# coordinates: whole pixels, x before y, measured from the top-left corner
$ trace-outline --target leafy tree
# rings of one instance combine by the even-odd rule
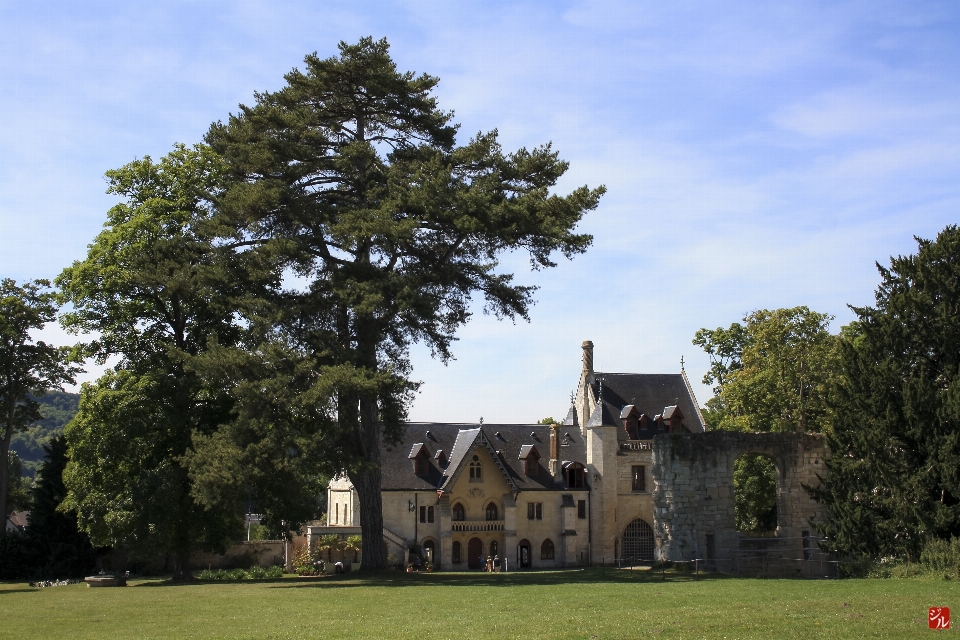
[[[23,464],[24,475],[33,478],[38,468],[45,460],[44,446],[63,431],[65,426],[77,413],[80,394],[60,391],[49,391],[41,396],[31,396],[38,404],[38,408],[43,417],[23,430],[14,434],[11,443],[11,450],[16,452]]]
[[[744,324],[734,323],[729,328],[699,329],[692,343],[703,348],[711,356],[711,368],[704,377],[704,384],[714,384],[715,398],[708,402],[705,417],[712,428],[745,431],[793,431],[816,432],[829,429],[831,422],[829,399],[840,369],[837,337],[829,333],[830,316],[801,306],[789,309],[759,310],[744,316]]]
[[[112,545],[138,553],[166,552],[173,555],[175,580],[189,578],[189,553],[196,548],[218,550],[242,529],[240,510],[207,509],[193,498],[186,462],[194,438],[209,434],[230,417],[231,397],[206,383],[193,368],[193,362],[213,344],[235,345],[243,334],[243,292],[251,288],[254,256],[216,252],[204,227],[211,215],[210,204],[222,177],[218,157],[203,146],[188,148],[181,145],[156,164],[148,157],[107,173],[109,192],[124,199],[110,210],[105,228],[90,246],[87,257],[64,270],[57,282],[74,311],[63,316],[62,323],[70,332],[92,332],[99,338],[77,348],[80,354],[103,361],[117,355],[121,362],[94,385],[84,386],[77,417],[65,430],[72,456],[63,476],[69,491],[65,508],[76,510],[80,524],[96,545]]]
[[[734,463],[735,513],[736,529],[746,533],[761,533],[775,530],[777,526],[776,471],[774,462],[768,457],[756,454],[745,454],[738,458]]]
[[[456,329],[469,319],[472,296],[480,292],[486,301],[485,310],[499,317],[527,317],[535,288],[514,284],[512,275],[498,270],[502,254],[526,251],[534,269],[555,266],[550,257],[556,250],[568,258],[586,250],[592,238],[572,231],[584,213],[596,207],[604,189],[582,187],[563,197],[549,192],[568,167],[549,146],[504,154],[494,132],[476,135],[466,146],[456,146],[451,114],[440,110],[431,94],[438,81],[432,76],[398,72],[385,42],[364,38],[357,45],[340,44],[340,56],[325,59],[307,55],[305,71],[293,70],[285,76],[287,86],[274,93],[256,93],[256,103],[209,130],[206,140],[227,162],[229,184],[218,204],[218,224],[233,231],[225,239],[228,246],[276,257],[302,285],[286,290],[269,338],[293,358],[279,367],[297,366],[303,391],[291,429],[311,420],[323,424],[323,460],[329,472],[346,471],[359,494],[363,538],[374,541],[382,537],[380,446],[398,439],[415,384],[409,381],[409,345],[422,340],[444,361],[449,360]],[[365,544],[361,553],[365,569],[385,568],[383,545]],[[257,443],[234,442],[234,453]]]
[[[960,229],[948,225],[934,241],[917,238],[918,253],[892,259],[889,269],[877,264],[881,277],[874,307],[853,308],[858,318],[841,345],[843,374],[835,408],[835,426],[828,436],[827,482],[816,495],[827,504],[829,517],[819,529],[836,551],[883,556],[891,555],[916,559],[927,539],[947,539],[960,533],[960,312]]]
[[[546,425],[557,423],[557,421],[551,416],[552,417],[547,417],[540,420],[537,424]]]
[[[27,478],[23,476],[23,469],[22,462],[16,452],[11,450],[8,453],[9,460],[8,465],[8,475],[9,479],[8,492],[8,508],[10,511],[19,510],[26,510],[30,508],[29,488]]]
[[[4,278],[0,283],[0,515],[5,519],[8,512],[8,498],[10,486],[10,447],[14,432],[24,430],[32,423],[42,418],[36,401],[30,394],[41,395],[48,389],[59,388],[65,383],[71,383],[78,368],[66,362],[66,349],[53,346],[41,341],[34,341],[29,332],[54,321],[58,310],[57,300],[47,280],[39,280],[18,286],[14,280]],[[5,527],[0,532],[0,537],[5,536]]]

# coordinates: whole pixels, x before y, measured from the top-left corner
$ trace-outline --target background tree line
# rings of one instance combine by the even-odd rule
[[[917,239],[918,253],[891,259],[890,267],[877,265],[881,278],[873,307],[852,307],[857,319],[833,335],[829,331],[831,316],[802,308],[754,311],[729,327],[698,330],[693,341],[710,355],[712,365],[703,382],[714,385],[715,397],[708,402],[704,416],[711,428],[750,431],[800,431],[825,433],[830,452],[826,476],[812,494],[826,505],[828,518],[816,526],[830,551],[874,557],[889,556],[917,560],[926,545],[960,536],[960,390],[960,272],[960,229],[950,225],[933,240]],[[775,472],[771,460],[758,456],[742,456],[735,469],[738,528],[743,531],[761,531],[775,528]]]
[[[551,267],[556,253],[570,258],[586,250],[593,238],[574,231],[583,215],[596,207],[604,189],[580,187],[565,195],[552,192],[568,165],[548,145],[508,152],[498,144],[496,130],[478,134],[460,146],[451,113],[440,109],[432,93],[439,79],[396,70],[386,41],[365,38],[356,44],[341,43],[334,58],[305,57],[304,68],[290,71],[281,90],[254,94],[254,104],[211,126],[203,144],[180,145],[157,162],[148,156],[108,173],[108,192],[120,197],[86,256],[58,276],[59,302],[70,306],[59,320],[69,331],[98,336],[57,357],[60,366],[87,358],[120,360],[95,383],[83,385],[77,417],[65,428],[70,457],[62,474],[68,492],[60,509],[75,512],[81,529],[98,545],[108,545],[129,555],[165,553],[174,558],[174,578],[189,578],[189,553],[198,549],[217,551],[241,532],[243,505],[255,500],[269,527],[290,531],[314,516],[325,477],[345,472],[358,490],[363,536],[374,541],[382,536],[379,447],[398,441],[417,382],[411,379],[409,346],[422,341],[442,360],[450,359],[457,329],[470,319],[473,297],[482,296],[485,311],[501,318],[527,318],[535,287],[519,284],[499,266],[503,254],[524,252],[534,270]],[[382,545],[363,545],[362,565],[373,570],[386,566]],[[23,384],[26,389],[55,388],[61,379],[48,379]],[[23,430],[38,417],[26,415],[4,433]],[[11,406],[33,410],[25,395]]]

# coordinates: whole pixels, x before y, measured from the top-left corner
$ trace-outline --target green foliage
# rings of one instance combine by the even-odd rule
[[[283,568],[278,566],[274,566],[267,568],[256,566],[247,570],[239,569],[227,570],[221,569],[211,570],[209,569],[200,571],[197,576],[198,580],[211,581],[228,581],[251,580],[274,579],[283,577]]]
[[[832,420],[829,401],[840,371],[838,345],[839,339],[828,331],[832,316],[815,312],[803,306],[789,309],[759,310],[744,316],[744,324],[734,323],[729,328],[699,329],[692,343],[703,348],[711,357],[711,369],[704,377],[704,384],[714,384],[715,398],[708,402],[704,416],[711,428],[744,431],[794,431],[815,432],[829,430]]]
[[[49,391],[41,396],[31,396],[37,403],[42,418],[26,427],[23,431],[15,432],[11,443],[11,450],[17,453],[21,461],[24,475],[32,479],[45,458],[44,447],[56,436],[63,433],[64,427],[77,413],[80,394],[58,391]]]
[[[110,210],[105,228],[89,247],[87,258],[64,270],[56,281],[73,309],[61,321],[69,331],[93,333],[96,340],[76,346],[76,354],[103,361],[117,355],[121,362],[93,385],[84,386],[77,417],[65,431],[73,454],[64,476],[69,490],[67,503],[96,544],[117,544],[135,553],[173,552],[177,577],[186,577],[186,563],[192,549],[222,550],[225,541],[240,534],[239,506],[210,508],[195,501],[187,465],[194,438],[208,435],[231,414],[230,395],[208,384],[195,372],[195,362],[211,344],[237,344],[243,332],[243,292],[252,288],[250,273],[256,270],[254,257],[214,250],[206,227],[222,173],[218,157],[205,147],[179,147],[155,164],[148,156],[108,173],[109,192],[124,199]]]
[[[215,220],[222,245],[263,257],[303,279],[304,286],[262,297],[260,343],[245,355],[218,355],[218,359],[246,375],[225,372],[221,380],[246,380],[230,390],[240,400],[235,423],[198,444],[192,468],[216,494],[229,494],[227,470],[257,468],[293,449],[302,460],[317,463],[312,475],[303,464],[294,474],[306,478],[346,471],[360,495],[362,529],[368,537],[382,535],[379,446],[398,439],[417,384],[410,381],[409,346],[424,341],[439,358],[449,360],[456,330],[469,319],[472,296],[482,294],[486,311],[501,317],[527,317],[535,288],[513,283],[513,275],[499,269],[503,254],[525,250],[534,269],[551,267],[554,251],[569,258],[585,251],[593,239],[573,230],[584,214],[596,207],[604,189],[581,187],[566,196],[550,192],[568,167],[548,145],[504,154],[493,130],[457,147],[450,113],[440,110],[432,93],[438,82],[433,76],[398,72],[386,42],[365,38],[355,45],[340,44],[340,56],[324,59],[307,55],[304,70],[291,70],[281,91],[256,93],[256,104],[211,127],[205,141],[224,158],[227,180]],[[382,569],[385,561],[379,544],[363,548],[364,567]],[[216,468],[223,482],[212,482],[204,468]],[[258,477],[265,480],[273,472],[265,468]],[[208,505],[217,496],[199,496]]]
[[[357,562],[358,558],[357,554],[362,550],[363,542],[362,536],[358,535],[350,536],[346,539],[344,547],[345,550],[354,552],[354,558],[353,562]]]
[[[546,417],[537,422],[537,424],[546,425],[554,424],[558,422],[552,417]]]
[[[30,487],[28,483],[28,478],[23,475],[22,470],[22,463],[19,457],[15,451],[12,450],[8,452],[8,472],[9,476],[8,495],[8,512],[16,510],[21,511],[30,509]]]
[[[0,514],[4,519],[9,512],[8,500],[11,477],[9,472],[11,443],[15,432],[22,431],[42,418],[35,396],[41,395],[49,389],[56,389],[72,381],[79,368],[67,362],[67,349],[54,347],[42,341],[35,341],[31,336],[32,331],[42,329],[46,324],[55,320],[58,309],[56,297],[47,280],[28,281],[19,287],[13,279],[2,279],[0,283]],[[21,474],[19,470],[12,481],[19,487]],[[6,534],[5,526],[0,532],[0,539]]]
[[[859,320],[842,345],[843,374],[836,404],[834,430],[828,434],[827,484],[815,495],[828,506],[828,520],[818,528],[836,552],[917,560],[925,541],[960,536],[960,354],[960,314],[960,229],[949,225],[933,241],[918,239],[918,253],[892,259],[889,269],[878,266],[881,278],[874,307],[854,308]]]
[[[734,466],[735,513],[736,527],[739,531],[746,533],[763,533],[775,530],[777,525],[776,480],[776,470],[774,462],[768,457],[755,454],[745,454],[736,460]]]

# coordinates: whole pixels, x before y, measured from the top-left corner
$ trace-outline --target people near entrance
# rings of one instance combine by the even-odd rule
[[[493,562],[491,556],[487,556],[485,566],[485,571],[488,572],[492,572],[493,570]]]
[[[499,556],[500,555],[495,555],[493,559],[493,568],[494,572],[498,572],[498,574],[501,570],[501,560]]]
[[[345,571],[343,562],[339,561],[334,564],[335,570],[335,574],[343,574]]]

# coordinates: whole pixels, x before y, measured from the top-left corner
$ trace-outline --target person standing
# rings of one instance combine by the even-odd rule
[[[495,555],[493,559],[493,566],[494,572],[500,573],[501,569],[501,560],[499,557],[499,555]]]

